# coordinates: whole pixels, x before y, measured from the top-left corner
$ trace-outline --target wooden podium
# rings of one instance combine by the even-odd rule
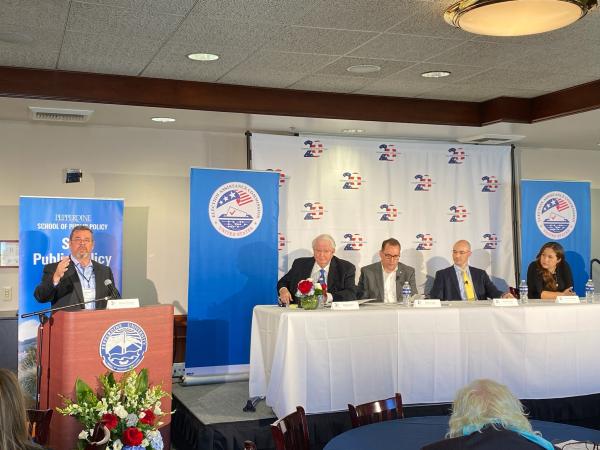
[[[97,377],[110,370],[103,362],[100,352],[101,341],[106,332],[120,322],[129,322],[140,327],[145,332],[147,340],[146,350],[142,360],[134,370],[148,369],[150,385],[161,384],[165,391],[171,393],[173,334],[173,305],[157,305],[139,308],[110,310],[84,310],[72,312],[61,311],[52,316],[39,332],[38,339],[42,336],[41,346],[37,345],[42,367],[40,395],[40,409],[60,407],[64,404],[59,394],[75,399],[74,387],[77,378],[82,379],[95,390],[99,387]],[[52,417],[48,447],[54,450],[70,450],[75,448],[81,427],[75,418],[64,416],[56,412]],[[162,421],[166,424],[161,427],[166,449],[170,448],[170,416],[165,416]],[[162,411],[171,411],[171,398],[163,398],[162,403]]]

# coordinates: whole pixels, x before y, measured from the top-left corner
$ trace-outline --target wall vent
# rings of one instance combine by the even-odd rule
[[[479,144],[486,145],[499,145],[519,141],[525,138],[527,136],[519,135],[513,135],[491,134],[485,134],[483,135],[471,136],[462,138],[458,138],[457,141],[461,143]]]
[[[64,122],[81,123],[89,121],[90,118],[94,111],[92,110],[67,109],[59,108],[52,108],[34,107],[30,106],[29,108],[32,120],[37,121]]]

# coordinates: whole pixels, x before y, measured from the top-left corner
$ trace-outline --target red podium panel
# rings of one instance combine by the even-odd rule
[[[63,404],[60,394],[75,399],[74,387],[77,377],[83,380],[95,390],[99,387],[97,377],[109,370],[104,364],[100,354],[100,346],[103,335],[112,327],[120,322],[132,322],[143,329],[147,338],[147,347],[141,363],[134,368],[138,371],[144,368],[148,369],[150,385],[161,384],[165,391],[171,393],[173,335],[173,305],[156,305],[141,308],[110,310],[84,310],[72,312],[61,311],[52,316],[48,322],[43,326],[41,352],[42,375],[40,393],[40,409],[54,408]],[[56,450],[69,450],[75,448],[78,435],[82,428],[74,418],[55,413],[51,422],[49,447]],[[165,449],[169,448],[170,415],[163,418],[165,424],[161,429],[165,442]],[[171,398],[164,398],[162,402],[162,411],[171,411]]]

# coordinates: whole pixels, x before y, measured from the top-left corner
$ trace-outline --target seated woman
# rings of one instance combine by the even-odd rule
[[[529,298],[547,300],[554,300],[557,296],[564,295],[576,295],[573,291],[573,279],[571,269],[564,257],[564,249],[559,243],[553,242],[548,242],[542,246],[535,260],[528,266],[527,279]]]
[[[5,450],[40,450],[43,448],[30,441],[28,433],[25,402],[21,389],[16,376],[11,371],[7,369],[0,368],[0,449]]]
[[[540,434],[533,432],[519,400],[515,398],[507,387],[489,379],[480,379],[475,381],[458,391],[452,407],[453,412],[449,422],[450,429],[447,435],[447,439],[425,446],[421,450],[472,449],[501,450],[538,450],[542,449],[555,450],[553,444],[542,438]]]

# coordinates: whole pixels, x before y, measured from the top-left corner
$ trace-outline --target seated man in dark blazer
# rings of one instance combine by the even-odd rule
[[[488,275],[484,270],[473,267],[468,264],[469,258],[472,253],[470,243],[465,240],[459,240],[454,244],[452,254],[454,265],[436,272],[433,286],[428,297],[443,300],[484,300],[490,298],[512,298],[511,294],[502,292],[493,284]]]
[[[452,406],[452,414],[449,421],[449,431],[445,440],[424,446],[421,450],[458,450],[462,449],[509,450],[538,450],[542,449],[551,450],[555,449],[552,443],[533,432],[531,425],[524,412],[524,408],[520,401],[514,396],[506,386],[489,379],[478,379],[458,391]]]
[[[402,300],[402,288],[405,282],[409,283],[411,290],[411,295],[418,294],[415,278],[415,270],[411,267],[399,262],[401,247],[399,241],[393,238],[389,238],[383,242],[379,253],[380,261],[361,268],[360,276],[358,286],[358,296],[363,299],[372,298],[388,303],[394,303]]]
[[[316,237],[312,243],[314,257],[303,257],[295,259],[291,268],[276,284],[281,302],[285,304],[297,302],[296,295],[298,282],[311,277],[315,282],[322,278],[326,280],[327,288],[327,295],[330,300],[337,301],[356,300],[355,267],[352,263],[335,257],[335,242],[330,235],[323,234]]]

